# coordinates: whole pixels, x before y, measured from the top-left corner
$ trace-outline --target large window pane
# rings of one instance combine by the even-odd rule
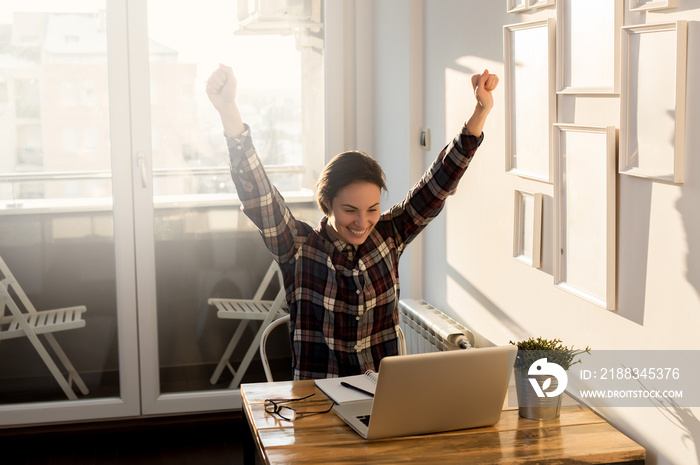
[[[106,22],[105,1],[4,0],[0,5],[0,167],[0,255],[37,311],[85,305],[85,326],[55,333],[56,340],[87,386],[89,393],[84,394],[72,386],[79,399],[118,396],[119,392],[115,271],[115,255],[109,134]],[[6,299],[0,307],[4,333],[0,333],[0,404],[61,400],[69,398],[50,371],[50,361],[40,355],[41,349],[21,334],[13,333],[8,322],[13,315]],[[23,311],[20,293],[12,288],[11,296]],[[43,348],[55,354],[46,338],[39,336]],[[54,355],[53,360],[65,374],[61,361]]]
[[[209,378],[240,321],[218,319],[215,308],[206,304],[209,297],[252,298],[272,259],[256,231],[239,210],[239,204],[229,174],[227,152],[220,120],[204,93],[206,77],[221,63],[232,66],[238,82],[238,103],[246,123],[250,124],[256,147],[272,179],[299,218],[315,223],[319,215],[313,199],[313,187],[324,160],[323,97],[323,33],[319,0],[278,2],[282,9],[270,8],[269,2],[214,0],[183,2],[150,0],[148,5],[149,29],[151,128],[153,165],[154,219],[161,393],[227,388],[233,376],[227,371],[212,385]],[[251,322],[230,361],[235,367],[243,356],[261,322]],[[282,339],[279,350],[271,350],[283,370],[289,371],[288,342]],[[243,381],[264,380],[260,363],[255,360]]]

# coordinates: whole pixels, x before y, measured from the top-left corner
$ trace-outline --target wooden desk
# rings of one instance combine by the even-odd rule
[[[519,417],[517,409],[505,409],[500,420],[495,426],[427,435],[371,441],[364,440],[332,412],[298,419],[294,422],[283,421],[264,411],[265,398],[297,398],[315,392],[315,396],[304,402],[310,410],[320,410],[329,404],[329,399],[315,385],[313,381],[242,384],[241,389],[244,413],[251,429],[253,442],[264,463],[271,464],[304,463],[326,464],[341,463],[375,463],[392,464],[405,463],[544,464],[578,463],[583,464],[615,463],[645,464],[645,449],[634,442],[587,408],[580,406],[562,407],[560,419],[548,421],[535,421]]]

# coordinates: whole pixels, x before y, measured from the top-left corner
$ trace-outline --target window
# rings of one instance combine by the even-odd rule
[[[17,79],[15,82],[15,94],[16,114],[17,118],[27,119],[40,117],[40,100],[39,83],[38,78],[34,79],[31,78],[27,79]]]
[[[324,160],[323,63],[323,48],[316,40],[311,47],[308,36],[321,37],[320,0],[296,2],[315,6],[318,22],[279,21],[269,24],[264,12],[258,11],[257,22],[237,21],[241,1],[211,0],[179,3],[175,9],[169,0],[150,0],[148,4],[149,23],[151,120],[158,133],[153,130],[152,155],[155,178],[167,177],[167,182],[154,182],[154,186],[167,190],[153,193],[162,202],[169,196],[230,195],[235,189],[228,173],[228,158],[220,120],[205,94],[205,83],[209,75],[221,63],[231,66],[237,79],[237,102],[245,121],[251,128],[255,146],[273,182],[284,193],[294,193],[312,201],[315,182]],[[193,179],[183,182],[173,182],[176,177]],[[188,34],[182,34],[182,24],[187,24]]]
[[[283,190],[311,202],[316,176],[324,163],[323,34],[320,0],[301,0],[305,16],[312,11],[316,20],[304,21],[264,17],[280,13],[256,9],[255,20],[238,17],[240,3],[249,8],[249,1],[207,0],[173,3],[168,0],[148,0],[148,12],[151,106],[153,186],[168,186],[167,190],[153,194],[166,202],[169,195],[190,196],[192,202],[210,203],[212,194],[229,195],[235,190],[227,170],[227,154],[220,121],[208,100],[204,90],[206,78],[220,62],[233,66],[238,80],[238,102],[246,123],[252,127],[255,144],[272,180]],[[22,166],[23,173],[31,178],[31,169],[59,172],[64,171],[78,175],[85,170],[108,170],[110,163],[108,108],[107,57],[104,9],[94,13],[53,12],[49,1],[44,12],[36,2],[28,12],[10,10],[8,17],[10,44],[0,44],[0,48],[13,57],[0,71],[0,112],[4,100],[14,103],[17,138],[0,140],[0,146],[16,154],[17,166],[0,162],[0,176]],[[0,205],[17,200],[4,195],[0,185]],[[60,190],[31,188],[31,192],[64,192]],[[83,152],[91,153],[89,159],[74,156]],[[167,182],[158,182],[159,177],[168,177]]]
[[[208,324],[215,316],[207,306],[207,298],[220,291],[234,296],[254,286],[270,258],[255,231],[240,213],[230,176],[221,123],[204,92],[204,80],[220,62],[233,65],[239,79],[239,102],[269,173],[299,218],[318,220],[311,190],[324,159],[323,29],[317,20],[311,28],[281,21],[239,33],[237,23],[237,0],[106,0],[3,0],[0,4],[0,84],[5,82],[7,106],[0,127],[0,161],[0,233],[0,255],[17,258],[43,302],[89,305],[90,321],[78,337],[68,339],[78,354],[76,369],[89,374],[100,389],[91,390],[91,397],[110,399],[102,403],[112,416],[171,413],[171,399],[159,397],[170,392],[225,389],[225,385],[211,385],[209,365],[230,340],[229,326]],[[15,361],[26,356],[22,347],[11,349],[0,360],[1,387],[15,395],[0,398],[0,405],[53,399],[54,393],[44,393],[44,367],[17,367]],[[195,398],[183,395],[175,401],[209,411],[213,398],[230,399],[229,392]],[[157,338],[137,337],[135,308],[145,329],[157,322]],[[74,414],[58,407],[48,421],[64,421]],[[114,397],[124,393],[127,406],[114,410]],[[285,0],[289,3],[321,4],[320,0]],[[135,45],[123,53],[127,37]]]
[[[98,132],[97,127],[93,126],[84,127],[83,129],[82,147],[84,152],[94,153],[98,151]]]
[[[24,170],[32,167],[36,168],[41,167],[43,163],[42,156],[42,144],[40,126],[31,124],[29,125],[17,125],[17,168]]]
[[[75,154],[78,150],[78,136],[76,128],[72,127],[64,127],[62,130],[62,150],[64,154]]]
[[[76,83],[73,81],[63,81],[60,85],[60,90],[59,92],[61,105],[65,107],[69,107],[77,105],[77,94]]]
[[[93,107],[97,105],[96,91],[95,86],[96,86],[95,81],[91,80],[84,80],[81,84],[81,105],[86,106]]]

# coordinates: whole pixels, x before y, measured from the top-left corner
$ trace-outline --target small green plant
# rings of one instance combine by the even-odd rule
[[[526,372],[535,361],[546,357],[548,362],[552,362],[557,364],[565,370],[569,369],[571,365],[578,363],[582,360],[573,360],[583,353],[590,353],[590,346],[583,349],[575,349],[573,346],[569,347],[563,345],[561,339],[552,339],[550,340],[539,337],[517,342],[509,341],[509,343],[518,346],[518,352],[514,366],[515,369]]]

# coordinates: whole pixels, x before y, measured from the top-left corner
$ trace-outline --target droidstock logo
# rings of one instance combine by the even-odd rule
[[[539,375],[548,375],[540,387],[538,379],[531,377],[528,378],[538,397],[555,397],[564,392],[568,382],[568,377],[566,371],[558,364],[547,361],[547,358],[541,358],[533,363],[528,370],[528,376]],[[551,385],[553,376],[557,381],[557,388],[550,392],[546,392]]]

